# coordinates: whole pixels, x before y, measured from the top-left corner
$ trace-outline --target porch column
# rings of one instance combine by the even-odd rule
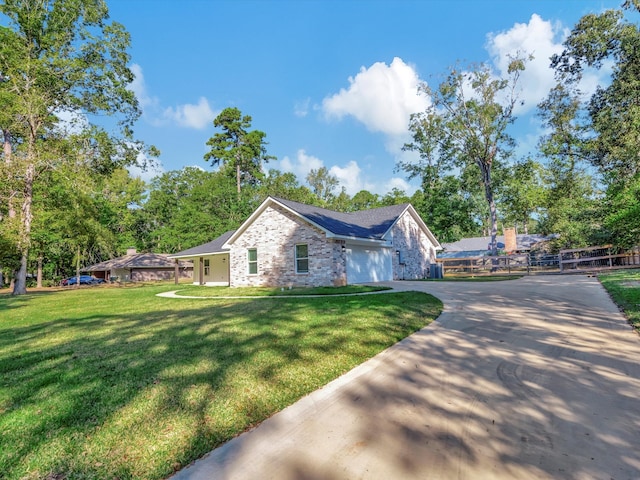
[[[204,261],[203,257],[199,257],[199,283],[200,285],[204,285]]]
[[[178,259],[175,259],[174,270],[174,274],[175,284],[178,285],[179,281],[179,263]]]

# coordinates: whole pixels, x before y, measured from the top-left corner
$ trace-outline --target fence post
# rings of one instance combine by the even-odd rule
[[[611,251],[611,247],[608,247],[607,252],[608,252],[609,260],[609,267],[611,270],[613,266],[612,262]]]

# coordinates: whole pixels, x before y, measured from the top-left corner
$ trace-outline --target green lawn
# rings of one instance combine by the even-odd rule
[[[177,295],[184,296],[219,297],[230,296],[228,297],[241,296],[293,296],[316,295],[356,294],[377,292],[391,289],[389,287],[358,285],[350,285],[343,287],[283,288],[260,288],[256,287],[246,288],[216,287],[211,287],[195,285],[179,285],[175,288],[178,292]]]
[[[630,323],[638,330],[640,330],[640,268],[633,270],[620,270],[609,273],[605,273],[598,275],[599,280],[609,293],[614,301],[622,308]]]
[[[154,294],[173,289],[171,285],[130,288],[93,287],[15,297],[0,294],[0,479],[146,478],[161,479],[229,439],[318,388],[437,318],[443,304],[427,294],[411,292],[343,297],[334,296],[245,299],[165,299]]]

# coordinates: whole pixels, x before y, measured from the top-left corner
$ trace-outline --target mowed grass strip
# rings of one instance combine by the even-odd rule
[[[66,478],[119,479],[133,478],[162,479],[224,442],[313,391],[437,318],[443,304],[425,293],[409,292],[343,297],[239,299],[165,299],[154,295],[171,287],[164,285],[133,288],[91,288],[14,297],[0,295],[0,477],[4,479]]]
[[[640,269],[633,269],[631,270],[620,270],[598,275],[599,280],[609,293],[616,304],[622,308],[630,323],[635,329],[640,330]]]

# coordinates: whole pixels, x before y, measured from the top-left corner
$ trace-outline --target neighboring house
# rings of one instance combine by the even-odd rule
[[[170,258],[165,254],[143,253],[137,253],[135,249],[129,248],[126,255],[93,265],[84,269],[85,272],[89,272],[94,276],[98,278],[102,278],[108,281],[150,281],[175,279],[176,273],[176,261]],[[177,270],[179,278],[192,278],[193,272],[193,264],[190,262],[179,262],[177,266]]]
[[[416,279],[429,277],[429,270],[436,261],[436,251],[442,248],[410,203],[351,213],[342,213],[269,196],[237,230],[226,233],[211,242],[168,256],[174,259],[194,260],[194,283],[202,285],[259,286],[326,286],[385,281],[396,279]]]
[[[465,258],[485,256],[491,254],[489,249],[491,240],[490,236],[461,239],[456,242],[442,244],[443,251],[438,253],[438,258]],[[516,237],[516,248],[513,253],[525,253],[537,248],[552,239],[558,237],[554,235],[547,236],[535,234],[518,234]],[[498,250],[505,250],[505,235],[498,235],[496,239]]]

